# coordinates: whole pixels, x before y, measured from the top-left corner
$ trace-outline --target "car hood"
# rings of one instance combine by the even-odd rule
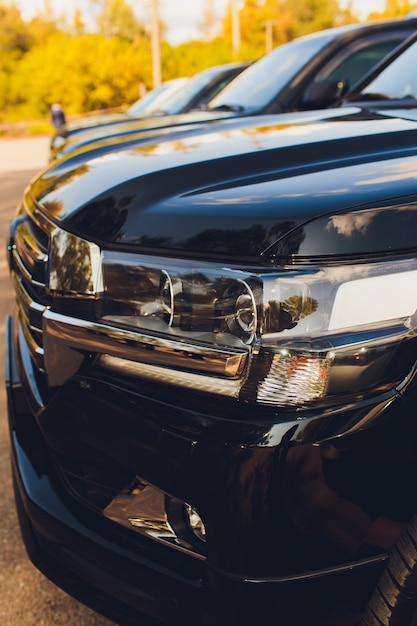
[[[60,132],[64,135],[68,135],[74,133],[92,130],[98,128],[124,121],[129,119],[128,115],[123,112],[108,114],[110,113],[86,116],[68,123],[66,125]]]
[[[160,254],[195,255],[228,259],[245,258],[254,262],[285,256],[319,256],[337,253],[372,253],[375,245],[383,250],[397,246],[403,248],[416,246],[417,237],[400,221],[396,244],[393,228],[382,229],[377,244],[371,244],[363,234],[371,231],[370,224],[376,215],[396,211],[416,192],[417,168],[417,125],[415,121],[373,114],[365,115],[357,110],[346,110],[307,123],[302,116],[292,115],[255,119],[237,124],[219,123],[208,132],[193,133],[165,141],[156,140],[145,146],[122,146],[81,161],[72,168],[59,163],[48,168],[34,181],[27,192],[38,208],[57,224],[85,238],[107,246],[134,246],[136,250]],[[356,214],[356,219],[346,219],[344,245],[330,236],[329,224],[343,223],[342,215]]]
[[[81,148],[86,145],[110,139],[122,138],[129,135],[135,135],[139,133],[191,125],[207,123],[250,114],[249,112],[220,111],[197,111],[177,115],[143,116],[136,117],[121,114],[119,118],[104,124],[89,126],[81,126],[68,133],[64,130],[53,138],[51,146],[52,152],[52,158],[57,158]]]

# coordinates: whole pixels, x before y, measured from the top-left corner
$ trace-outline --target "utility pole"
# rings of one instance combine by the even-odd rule
[[[239,15],[238,0],[231,0],[231,7],[232,29],[232,44],[233,54],[235,58],[237,57],[240,49],[240,20]]]
[[[273,28],[272,30],[273,25],[273,21],[268,19],[265,23],[265,33],[266,49],[266,53],[268,53],[272,51],[273,43]]]
[[[158,0],[152,0],[151,32],[152,63],[153,73],[153,88],[158,87],[161,83],[161,66],[160,43],[160,28],[159,13]]]

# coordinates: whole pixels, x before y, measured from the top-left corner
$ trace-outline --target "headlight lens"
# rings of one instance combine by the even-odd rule
[[[217,267],[210,264],[195,264],[184,261],[171,262],[161,259],[115,253],[103,252],[103,277],[105,288],[102,307],[103,311],[102,320],[120,325],[158,333],[162,333],[189,341],[206,342],[218,345],[235,345],[244,347],[254,342],[258,329],[258,309],[261,304],[259,297],[262,284],[260,277],[247,272]]]
[[[179,339],[218,345],[242,347],[256,354],[241,393],[248,401],[277,406],[300,406],[310,402],[353,394],[361,395],[378,392],[398,384],[411,368],[414,358],[408,342],[415,337],[415,311],[417,303],[417,264],[414,259],[322,267],[285,268],[276,271],[262,272],[177,261],[103,252],[103,272],[105,288],[103,320],[114,324],[132,326],[153,332],[166,333]]]
[[[222,267],[216,264],[145,256],[104,250],[98,255],[96,247],[66,233],[63,240],[61,235],[51,247],[50,291],[64,295],[90,298],[95,291],[95,319],[101,324],[171,340],[186,350],[186,345],[240,351],[250,356],[245,371],[236,370],[235,378],[239,380],[240,397],[247,401],[276,406],[303,406],[307,403],[363,396],[389,389],[400,383],[410,370],[415,360],[417,285],[417,260],[409,259],[315,267],[306,266],[272,269]],[[83,269],[88,266],[86,259],[90,255],[91,270],[84,281],[74,271],[68,272],[59,252],[70,244]],[[194,357],[187,364],[185,371],[193,372]],[[202,388],[200,379],[192,382]],[[72,285],[68,283],[70,275],[74,275]],[[213,380],[207,388],[213,392]],[[213,376],[224,376],[218,370]],[[182,378],[177,384],[186,384]]]

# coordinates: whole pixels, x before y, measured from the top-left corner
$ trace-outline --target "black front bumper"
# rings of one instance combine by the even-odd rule
[[[215,559],[198,559],[167,547],[120,526],[86,505],[63,481],[39,424],[41,411],[25,389],[37,385],[24,370],[22,351],[13,328],[13,321],[9,318],[7,330],[7,353],[6,374],[15,496],[23,538],[30,558],[43,573],[60,587],[87,605],[120,624],[140,626],[238,626],[268,622],[274,610],[276,626],[338,625],[345,613],[350,615],[348,623],[353,625],[388,557],[383,550],[365,551],[353,558],[321,537],[294,529],[280,511],[273,512],[282,525],[278,528],[265,527],[265,519],[257,520],[256,546],[239,542],[240,518],[245,509],[236,512],[236,520],[230,520],[236,530],[227,526],[214,551]],[[232,484],[232,492],[218,493],[220,510],[211,516],[221,522],[229,513],[227,498],[235,489]],[[281,555],[286,571],[273,572],[277,554]],[[104,398],[93,392],[93,405],[99,410]],[[259,454],[268,453],[268,459],[275,458],[273,449],[259,448]],[[213,476],[221,462],[220,455],[213,463]],[[165,453],[154,448],[150,457]],[[246,450],[242,453],[257,458],[255,453]],[[260,559],[260,550],[265,550],[265,558]],[[262,575],[263,561],[268,565]],[[155,466],[164,459],[155,458]],[[115,403],[110,411],[118,411]],[[249,558],[253,568],[248,570]]]
[[[157,547],[153,552],[147,542],[141,547],[141,537],[134,536],[132,542],[128,533],[114,524],[71,499],[57,479],[56,469],[27,402],[17,368],[12,337],[12,320],[8,319],[6,381],[11,439],[13,480],[16,504],[23,538],[30,560],[54,583],[85,604],[123,625],[147,626],[163,624],[204,624],[203,566],[195,567],[178,558],[168,559]]]

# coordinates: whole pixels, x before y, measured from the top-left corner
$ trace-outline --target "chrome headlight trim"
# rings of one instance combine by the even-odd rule
[[[63,315],[47,310],[43,315],[44,355],[49,382],[53,387],[64,383],[70,376],[76,373],[81,363],[83,353],[93,353],[119,359],[133,368],[135,363],[138,368],[154,371],[158,368],[162,371],[178,371],[177,379],[181,376],[189,377],[193,372],[215,377],[212,384],[215,388],[221,378],[232,380],[240,377],[245,369],[249,356],[248,352],[211,348],[149,335]],[[231,381],[231,387],[235,388],[235,384]]]

